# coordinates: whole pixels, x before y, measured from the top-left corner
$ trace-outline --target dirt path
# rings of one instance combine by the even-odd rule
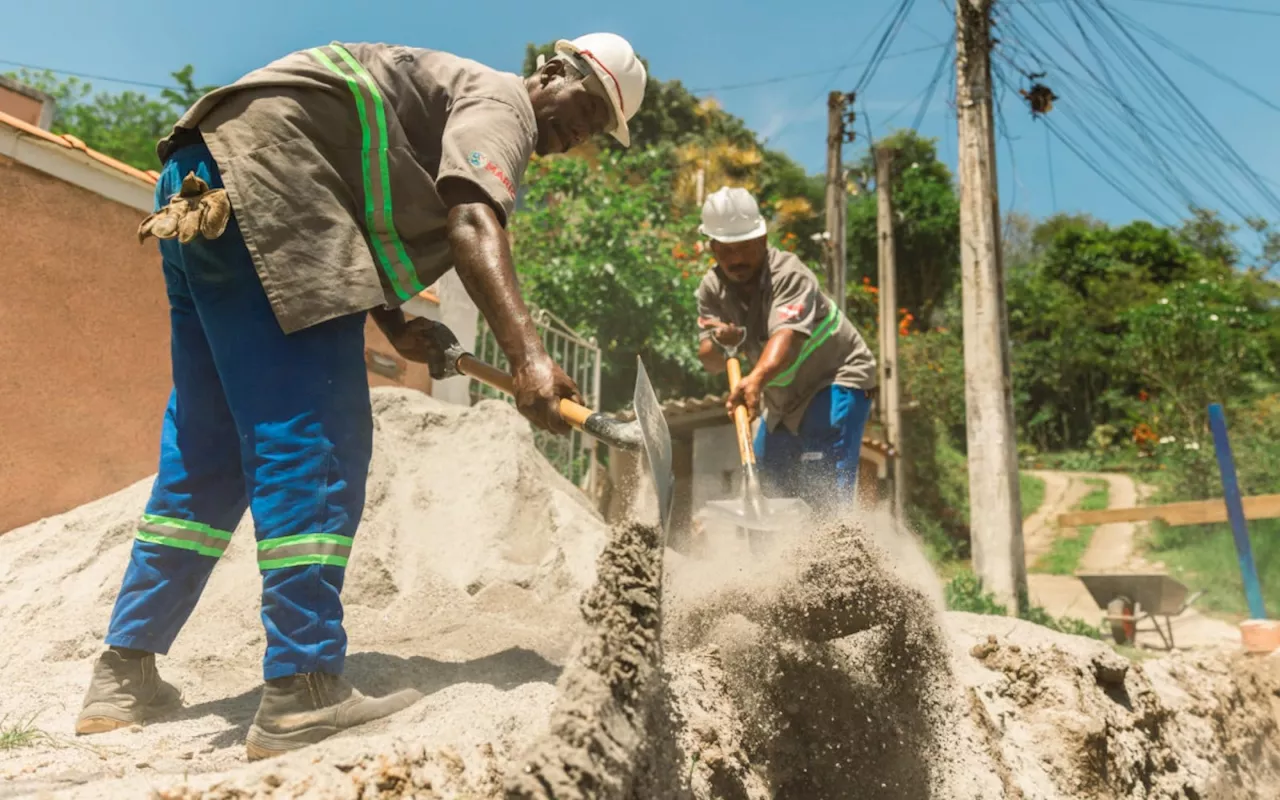
[[[1031,473],[1045,482],[1045,496],[1040,508],[1023,522],[1028,570],[1034,569],[1037,560],[1051,549],[1053,541],[1060,536],[1056,517],[1073,509],[1090,491],[1089,480],[1105,481],[1108,485],[1108,509],[1139,506],[1150,493],[1149,487],[1140,486],[1127,474],[1037,471]],[[1078,568],[1080,572],[1159,572],[1162,566],[1147,562],[1138,551],[1136,541],[1146,530],[1146,523],[1108,523],[1096,527]],[[1081,582],[1074,576],[1028,572],[1028,584],[1031,601],[1056,617],[1075,617],[1094,622],[1102,613]],[[1235,626],[1207,617],[1192,608],[1173,620],[1174,639],[1179,649],[1240,645],[1239,633]],[[1155,646],[1161,643],[1155,632],[1142,632],[1138,637],[1139,644]]]

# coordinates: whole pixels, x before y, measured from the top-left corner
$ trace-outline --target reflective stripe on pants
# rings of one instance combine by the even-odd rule
[[[347,562],[364,503],[373,432],[364,359],[364,315],[347,315],[285,336],[276,320],[233,215],[223,236],[211,241],[198,237],[188,245],[162,239],[160,247],[171,310],[173,389],[163,420],[159,468],[110,622],[107,644],[166,653],[189,616],[221,554],[235,544],[231,535],[247,508],[253,517],[262,581],[262,619],[268,638],[263,677],[270,679],[305,672],[342,672],[346,648],[340,597]],[[172,153],[157,186],[157,205],[165,205],[190,170],[216,188],[223,185],[212,157],[201,144]]]

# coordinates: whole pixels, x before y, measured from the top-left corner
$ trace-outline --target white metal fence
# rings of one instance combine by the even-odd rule
[[[594,337],[584,338],[551,312],[541,309],[533,309],[533,317],[547,352],[577,384],[587,408],[600,409],[601,351]],[[535,441],[541,452],[563,475],[588,493],[595,488],[591,484],[596,474],[596,441],[576,430],[564,437],[535,429]],[[478,358],[504,370],[509,370],[509,364],[482,315],[478,324],[475,354]],[[501,398],[514,405],[513,398],[475,380],[470,381],[470,391],[473,404],[484,398]]]

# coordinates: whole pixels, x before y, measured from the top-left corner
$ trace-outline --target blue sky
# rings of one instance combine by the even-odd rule
[[[715,95],[725,107],[813,171],[823,169],[826,90],[853,88],[896,0],[801,0],[789,3],[717,0],[586,3],[449,3],[391,0],[366,5],[328,0],[222,0],[208,7],[218,12],[182,19],[181,4],[137,0],[3,2],[0,60],[147,82],[166,82],[168,72],[190,61],[200,82],[224,83],[288,51],[329,41],[389,41],[448,50],[506,70],[518,71],[525,43],[605,29],[627,35],[660,79],[679,78],[690,88]],[[1155,151],[1171,144],[1185,150],[1131,176],[1099,153],[1110,142],[1122,162],[1137,163],[1111,139],[1123,128],[1115,113],[1085,123],[1103,144],[1091,143],[1077,122],[1101,111],[1086,70],[1053,45],[1055,34],[1088,59],[1090,45],[1109,51],[1107,38],[1086,28],[1086,43],[1063,8],[1107,4],[1280,105],[1272,48],[1280,32],[1280,13],[1270,0],[1018,0],[1006,4],[1011,26],[1000,31],[1008,58],[1033,73],[1032,53],[1052,53],[1073,77],[1051,68],[1045,81],[1063,98],[1050,118],[1131,195],[1128,200],[1034,121],[1018,98],[1005,95],[998,151],[1002,207],[1041,216],[1057,211],[1086,211],[1114,223],[1146,215],[1133,201],[1160,212],[1168,222],[1180,202],[1170,180],[1207,205],[1221,206],[1228,199],[1239,213],[1263,215],[1280,222],[1280,201],[1271,203],[1206,155],[1215,149],[1176,118],[1159,128]],[[1280,140],[1274,134],[1280,114],[1138,35],[1140,42],[1248,164],[1267,181],[1280,181]],[[868,119],[876,136],[892,125],[909,126],[943,50],[936,48],[885,61],[859,96],[856,151],[865,146]],[[941,0],[918,0],[889,50],[894,55],[950,40],[953,19]],[[923,110],[921,132],[937,138],[942,158],[955,167],[955,123],[947,105],[954,68],[948,63],[931,103]],[[1152,93],[1113,64],[1110,73],[1095,64],[1094,80],[1119,86],[1118,95],[1137,103]],[[1255,14],[1192,7],[1198,2],[1261,10]],[[97,81],[98,88],[120,90],[122,85]],[[802,73],[807,77],[759,83]],[[1280,183],[1267,183],[1268,188],[1280,196]]]

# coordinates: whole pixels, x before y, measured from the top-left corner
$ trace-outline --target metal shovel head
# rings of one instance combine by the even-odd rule
[[[760,513],[754,513],[749,505],[740,499],[711,501],[706,502],[702,511],[709,517],[739,528],[772,532],[793,531],[807,523],[811,509],[803,500],[792,498],[784,499],[763,499],[764,510]]]
[[[664,545],[666,539],[673,496],[674,482],[672,467],[672,445],[668,426],[642,361],[637,357],[638,367],[633,402],[637,421],[641,429],[644,451],[656,492]]]

